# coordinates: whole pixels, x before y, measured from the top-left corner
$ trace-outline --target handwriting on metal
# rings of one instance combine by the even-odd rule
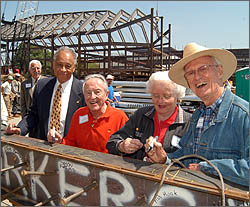
[[[113,205],[120,206],[127,205],[137,199],[135,192],[135,184],[130,181],[127,177],[122,174],[108,170],[99,170],[99,174],[97,176],[99,181],[98,186],[98,193],[99,203],[96,205],[103,206]],[[57,183],[60,197],[63,198],[68,196],[81,190],[82,188],[74,183],[70,183],[70,179],[67,178],[68,174],[76,176],[79,181],[83,179],[83,177],[90,178],[92,173],[90,167],[86,165],[63,159],[57,158],[54,167],[57,172]],[[193,206],[197,205],[193,191],[179,187],[167,185],[163,185],[158,195],[155,200],[154,205],[158,206],[163,205],[169,200],[177,200],[182,203],[188,205]],[[50,183],[46,183],[43,179],[43,177],[38,175],[30,175],[30,195],[26,188],[22,188],[22,192],[25,197],[30,197],[34,200],[39,202],[39,193],[44,194],[47,198],[51,197]],[[29,160],[28,166],[30,171],[46,172],[49,164],[49,155],[45,153],[37,166],[36,159],[34,151],[29,151],[27,160]],[[8,161],[11,155],[16,162],[16,163],[20,163],[24,161],[20,152],[12,146],[4,145],[2,148],[2,153],[1,160],[3,164],[3,168],[11,165]],[[24,185],[25,180],[22,176],[20,172],[21,167],[19,167],[3,174],[2,181],[7,187],[13,184],[10,178],[10,173],[13,173],[17,180],[20,186]],[[110,182],[114,183],[120,187],[118,191],[110,191]],[[148,194],[148,203],[152,199],[156,191],[155,187]],[[74,202],[74,200],[69,203],[74,206],[78,205],[82,205],[82,203]],[[235,205],[234,200],[228,199],[228,204]],[[88,196],[88,192],[84,192],[81,196],[86,198]],[[55,201],[50,201],[50,205],[59,205]]]

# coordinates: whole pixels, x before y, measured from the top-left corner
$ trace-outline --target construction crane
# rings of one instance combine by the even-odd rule
[[[4,19],[4,15],[5,9],[4,10],[1,23],[4,24],[13,24],[15,25],[14,29],[12,33],[12,39],[9,47],[8,49],[6,45],[6,50],[11,51],[11,59],[10,57],[6,57],[5,60],[5,65],[9,66],[10,64],[12,69],[15,68],[18,49],[22,43],[22,50],[20,55],[22,64],[21,65],[21,71],[23,71],[23,66],[25,65],[26,61],[25,59],[26,55],[26,50],[25,46],[27,47],[28,42],[34,28],[35,18],[35,16],[37,13],[39,1],[18,1],[16,12],[13,18],[12,22],[5,21]],[[5,3],[5,7],[6,9],[6,5]],[[10,54],[10,53],[6,53],[6,54]]]
[[[34,21],[35,21],[34,17],[37,13],[39,1],[19,1],[18,8],[17,16],[17,20],[23,23],[27,24],[34,25]]]

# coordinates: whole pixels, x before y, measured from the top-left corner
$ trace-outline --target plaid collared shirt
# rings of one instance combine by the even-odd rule
[[[201,112],[200,117],[197,123],[196,130],[195,128],[194,145],[194,149],[193,147],[194,154],[196,154],[198,150],[198,143],[199,145],[201,135],[204,130],[208,128],[209,124],[216,116],[218,112],[219,108],[220,105],[223,99],[225,93],[225,89],[223,93],[212,105],[211,105],[207,107],[202,103],[199,109]]]

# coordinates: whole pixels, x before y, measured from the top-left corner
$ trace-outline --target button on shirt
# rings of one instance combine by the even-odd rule
[[[203,131],[209,127],[209,123],[215,118],[218,112],[219,108],[220,105],[223,99],[225,92],[225,90],[222,95],[211,105],[207,107],[203,104],[201,105],[199,109],[201,112],[199,120],[198,120],[195,132],[194,141],[194,154],[196,154],[198,150],[198,147],[200,140],[201,135]]]
[[[69,103],[70,91],[71,93],[71,88],[73,81],[73,76],[71,76],[71,78],[67,81],[65,83],[61,84],[62,86],[62,99],[60,124],[60,133],[63,138],[64,135],[64,129],[66,118]],[[50,114],[48,124],[48,131],[49,129],[49,125],[51,118],[52,108],[54,96],[55,93],[59,84],[60,84],[58,80],[57,80],[55,85],[54,88],[51,101],[50,108]]]

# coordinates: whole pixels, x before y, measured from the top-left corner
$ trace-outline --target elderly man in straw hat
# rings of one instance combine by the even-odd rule
[[[182,138],[179,143],[180,149],[172,153],[168,153],[167,163],[173,158],[178,158],[185,155],[196,154],[201,156],[212,162],[220,171],[224,179],[242,185],[249,186],[249,103],[232,93],[229,88],[225,87],[224,83],[235,71],[237,64],[236,57],[229,51],[222,49],[212,49],[206,48],[195,43],[188,43],[184,49],[183,58],[179,61],[171,68],[169,73],[170,79],[179,84],[190,88],[203,102],[201,106],[193,113],[190,125],[188,131]],[[198,159],[186,159],[184,163],[189,169],[198,170],[217,175],[216,171],[206,162]]]

